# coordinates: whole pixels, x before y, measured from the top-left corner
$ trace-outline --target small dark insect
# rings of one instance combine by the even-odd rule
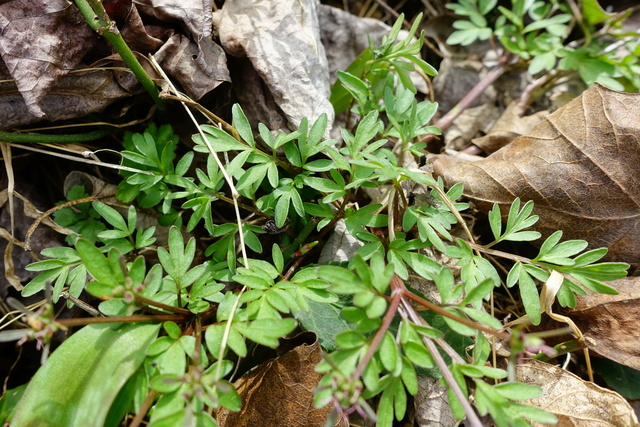
[[[262,228],[269,234],[276,235],[276,234],[280,234],[286,231],[286,230],[290,224],[290,220],[287,218],[283,226],[282,227],[278,227],[275,222],[274,220],[267,220],[263,226],[262,224]]]

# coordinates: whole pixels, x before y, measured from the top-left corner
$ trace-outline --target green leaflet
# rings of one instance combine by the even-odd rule
[[[115,398],[128,379],[144,361],[146,348],[156,336],[160,328],[160,324],[128,324],[117,327],[105,324],[86,326],[70,337],[53,353],[44,366],[40,368],[31,381],[20,402],[11,425],[16,427],[31,426],[45,427],[102,426]]]

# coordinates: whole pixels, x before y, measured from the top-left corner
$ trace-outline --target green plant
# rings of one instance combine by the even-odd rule
[[[540,394],[539,389],[512,381],[501,382],[508,372],[488,365],[491,335],[519,344],[523,352],[532,348],[518,333],[513,337],[483,308],[502,278],[485,254],[513,261],[505,285],[519,287],[526,315],[536,324],[541,320],[537,282],[544,282],[555,269],[565,275],[558,297],[562,305],[574,305],[573,295],[587,288],[601,292],[614,292],[602,282],[626,275],[626,263],[598,263],[606,249],[583,252],[587,244],[580,241],[560,242],[561,232],[548,237],[533,260],[491,249],[500,241],[531,241],[540,237],[529,229],[536,221],[532,203],[513,202],[504,229],[497,206],[488,216],[495,241],[485,245],[475,242],[460,213],[468,206],[457,201],[463,191],[459,185],[445,191],[443,183],[422,170],[405,166],[387,137],[409,152],[420,153],[411,140],[432,129],[425,125],[435,110],[433,103],[417,103],[404,76],[407,65],[394,62],[399,55],[427,70],[413,55],[419,51],[422,40],[396,43],[399,23],[392,34],[363,66],[363,74],[341,74],[343,85],[334,88],[360,118],[353,130],[342,129],[343,147],[323,138],[328,123],[325,116],[302,122],[298,131],[273,136],[263,124],[256,139],[240,106],[233,106],[231,133],[214,126],[202,126],[194,139],[195,149],[176,162],[176,145],[169,128],[149,128],[145,133],[126,136],[123,163],[140,168],[141,173],[125,173],[118,197],[170,214],[172,225],[166,246],[154,247],[154,229],[136,230],[137,210],[131,205],[124,215],[104,204],[95,201],[91,207],[105,222],[105,229],[95,234],[95,240],[79,237],[72,248],[49,248],[42,254],[49,258],[30,265],[29,270],[42,272],[24,290],[31,295],[54,281],[54,300],[66,289],[77,298],[83,290],[101,299],[99,309],[107,318],[56,320],[61,327],[90,323],[115,322],[113,327],[88,325],[59,347],[27,388],[14,419],[22,426],[45,421],[52,407],[42,404],[62,382],[69,391],[57,396],[56,418],[65,425],[82,425],[90,412],[93,422],[116,425],[128,411],[140,420],[147,416],[151,425],[217,425],[209,410],[222,407],[237,411],[242,403],[229,378],[238,362],[259,345],[273,348],[297,327],[316,331],[327,353],[317,370],[327,373],[317,389],[316,406],[332,405],[347,415],[355,410],[378,420],[379,426],[389,426],[406,413],[407,396],[417,393],[417,374],[441,377],[455,415],[481,426],[478,414],[491,416],[497,425],[528,425],[527,419],[551,424],[556,418],[543,411],[516,402]],[[330,233],[338,221],[344,221],[348,233],[363,244],[348,262],[313,265],[313,247]],[[410,287],[413,279],[432,283],[439,297],[431,301]],[[208,248],[199,249],[195,238],[186,234],[197,230],[214,240]],[[380,203],[368,203],[362,188],[381,189]],[[100,393],[90,393],[98,375],[109,377],[114,373]],[[406,189],[418,185],[426,194],[412,202]],[[386,72],[381,77],[365,67],[376,65]],[[470,362],[463,357],[466,346],[473,344]],[[16,335],[0,332],[0,340],[16,339]],[[447,262],[437,262],[434,253],[450,258]],[[250,215],[251,223],[241,220],[240,211]],[[271,238],[270,250],[264,250],[267,232]],[[376,409],[368,399],[379,395]],[[94,376],[87,367],[100,366]],[[217,156],[221,153],[228,157],[224,164]],[[77,379],[63,374],[78,371]],[[178,219],[188,218],[185,228]]]
[[[478,40],[498,40],[502,48],[528,62],[528,71],[533,75],[551,72],[552,76],[544,77],[548,80],[570,72],[577,72],[582,80],[588,85],[598,82],[617,90],[636,90],[640,88],[638,76],[638,47],[637,34],[631,34],[622,30],[622,22],[630,13],[611,14],[604,12],[596,0],[586,0],[580,3],[580,8],[572,2],[524,0],[511,0],[511,7],[498,6],[498,0],[461,0],[447,5],[462,19],[453,23],[455,30],[446,41],[451,44],[468,45]],[[620,41],[632,55],[620,55],[611,45],[611,37]],[[580,36],[573,35],[574,26],[579,31]]]

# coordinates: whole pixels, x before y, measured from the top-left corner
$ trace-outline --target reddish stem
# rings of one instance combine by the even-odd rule
[[[392,300],[383,319],[382,323],[371,342],[367,351],[359,363],[352,375],[352,380],[358,380],[374,355],[378,348],[385,334],[388,330],[398,309],[401,299],[402,294],[401,291],[392,290]]]

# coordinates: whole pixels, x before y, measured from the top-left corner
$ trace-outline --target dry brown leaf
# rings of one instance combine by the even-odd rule
[[[558,367],[535,360],[531,360],[525,364],[516,367],[516,379],[520,382],[537,385],[542,388],[543,393],[540,397],[520,402],[525,404],[540,408],[554,414],[559,418],[556,427],[629,427],[638,425],[638,421],[633,410],[627,401],[617,393],[581,379],[575,375]],[[533,422],[534,427],[545,425]]]
[[[126,17],[125,22],[120,31],[123,38],[132,51],[142,52],[144,53],[157,51],[162,45],[163,41],[167,37],[162,37],[170,34],[174,31],[170,29],[164,29],[158,26],[150,27],[146,27],[137,9],[138,8],[132,7]],[[150,33],[150,29],[155,31]]]
[[[114,78],[113,72],[109,70],[90,70],[92,71],[72,73],[63,77],[47,94],[38,104],[45,113],[48,120],[53,121],[80,117],[90,113],[102,111],[108,105],[118,99],[130,96],[131,93],[123,89]],[[39,121],[40,118],[30,113],[24,101],[18,92],[14,83],[10,81],[2,81],[0,85],[0,129],[7,129]]]
[[[596,84],[572,102],[554,113],[524,137],[519,137],[510,144],[483,160],[471,162],[444,155],[435,156],[433,166],[435,174],[443,177],[448,187],[461,181],[465,187],[465,195],[479,202],[480,208],[489,210],[491,203],[499,203],[505,216],[511,202],[517,197],[535,202],[534,213],[540,215],[540,221],[533,227],[547,236],[557,230],[563,230],[565,239],[583,239],[588,241],[591,247],[609,247],[609,260],[625,261],[635,266],[640,259],[640,120],[640,95],[616,92]]]
[[[261,365],[241,377],[234,384],[243,401],[241,412],[231,412],[225,409],[219,411],[216,418],[221,427],[283,427],[314,427],[323,426],[333,408],[329,406],[322,409],[315,408],[313,404],[313,392],[323,374],[315,372],[315,367],[321,360],[321,350],[315,334],[307,331],[294,339],[307,342],[294,348],[283,355]],[[339,416],[336,426],[346,427]]]
[[[203,39],[198,44],[181,34],[174,34],[154,56],[165,71],[181,84],[191,99],[198,100],[224,82],[230,82],[231,78],[227,66],[225,53],[222,48],[209,38]]]
[[[481,62],[476,59],[465,59],[463,60],[458,57],[448,57],[443,59],[438,71],[438,75],[433,79],[433,89],[438,103],[439,111],[444,112],[450,111],[487,73],[487,69]],[[496,93],[493,87],[490,87],[470,106],[475,107],[493,102],[496,97]]]
[[[619,295],[609,295],[590,293],[585,296],[577,296],[577,307],[568,311],[569,317],[575,322],[587,339],[585,342],[588,348],[607,358],[640,371],[640,329],[637,322],[640,318],[640,277],[630,277],[610,282],[611,286],[618,290]]]
[[[10,0],[0,5],[0,54],[25,101],[30,114],[41,119],[48,112],[40,104],[43,98],[56,83],[79,63],[86,52],[90,50],[94,41],[94,35],[73,2],[66,0]]]
[[[524,112],[519,100],[514,100],[509,104],[488,134],[471,140],[471,142],[488,154],[492,153],[503,147],[512,141],[517,137],[528,133],[545,118],[549,115],[548,111],[543,111],[527,116],[521,116]]]
[[[452,427],[457,425],[458,421],[453,413],[448,400],[446,387],[441,387],[439,379],[428,377],[418,377],[418,392],[414,398],[415,412],[416,412],[415,419],[416,426],[421,427]]]
[[[212,30],[212,9],[210,0],[133,0],[133,2],[140,11],[150,16],[152,16],[162,21],[182,21],[197,41],[211,36]]]

